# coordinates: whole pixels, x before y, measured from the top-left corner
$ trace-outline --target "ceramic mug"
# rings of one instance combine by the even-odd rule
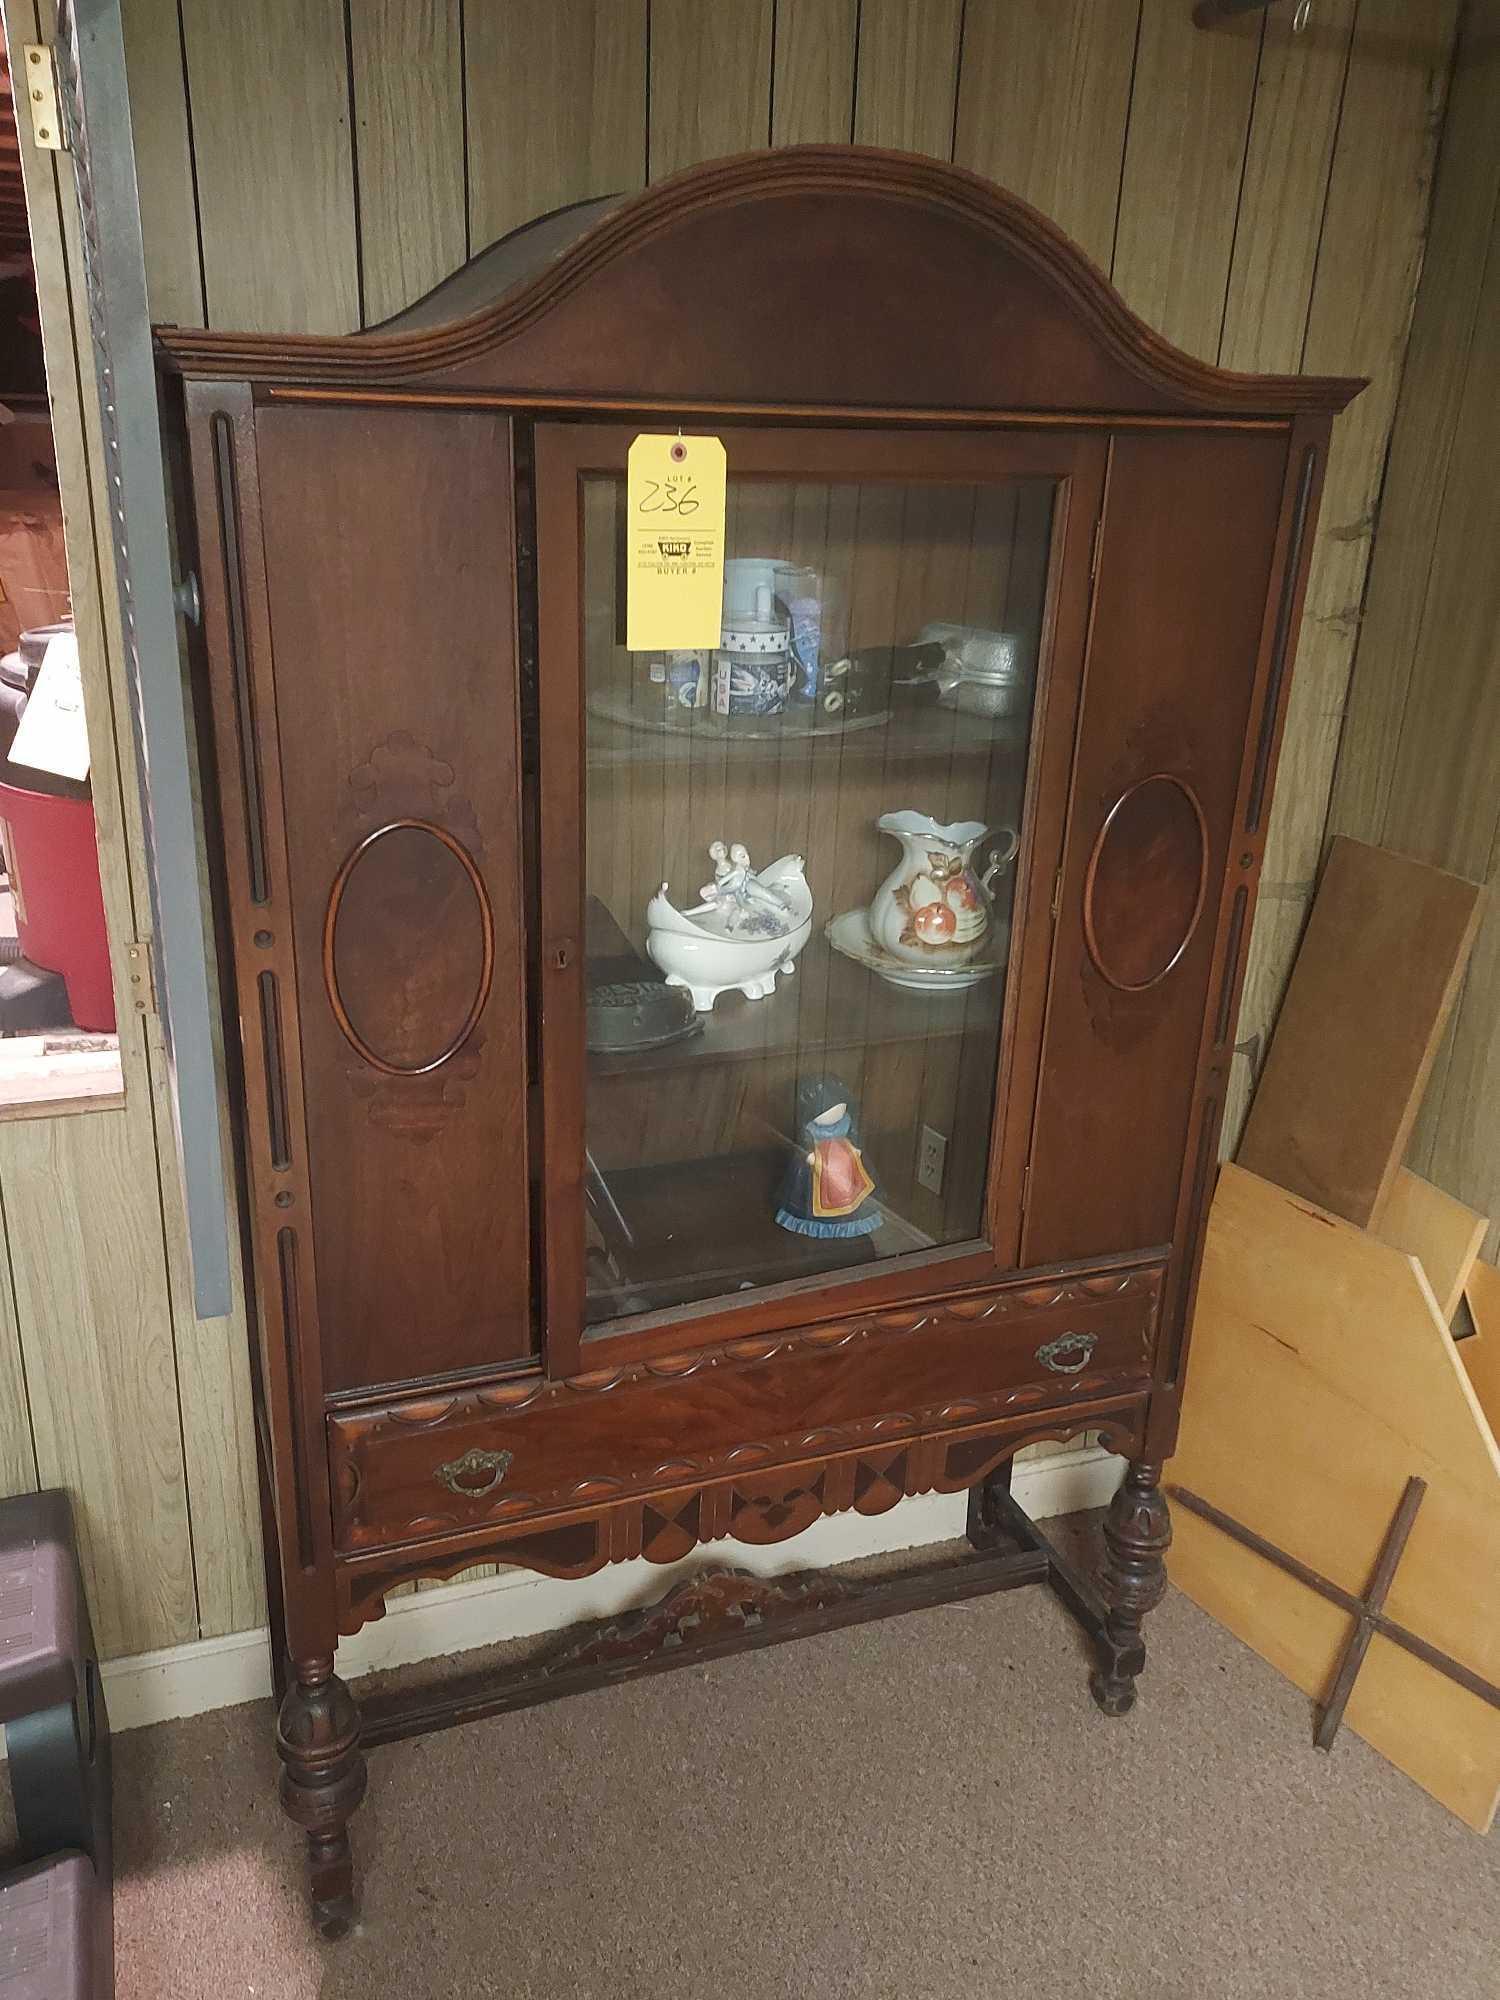
[[[756,621],[765,622],[773,618],[777,571],[782,565],[781,559],[774,557],[745,557],[729,559],[724,563],[724,581],[722,622],[725,627],[742,626]]]
[[[713,697],[714,711],[721,716],[769,717],[782,714],[786,707],[790,661],[786,652],[745,654],[721,651],[716,656]]]

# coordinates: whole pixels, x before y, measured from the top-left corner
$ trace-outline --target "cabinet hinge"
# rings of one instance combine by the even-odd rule
[[[1028,1211],[1032,1169],[1029,1160],[1023,1167],[1020,1196],[1020,1206],[1021,1216],[1023,1221]]]
[[[126,945],[126,955],[129,972],[131,1003],[135,1012],[141,1015],[154,1014],[158,1011],[152,947],[148,940],[135,940]]]
[[[36,144],[46,150],[68,150],[61,124],[55,56],[52,46],[43,44],[24,44],[24,84],[30,111],[33,136]]]
[[[1054,878],[1050,907],[1050,921],[1055,925],[1059,916],[1062,896],[1064,875],[1063,870],[1060,866]]]
[[[1103,514],[1097,517],[1093,526],[1089,570],[1090,580],[1093,581],[1097,576],[1103,525]]]

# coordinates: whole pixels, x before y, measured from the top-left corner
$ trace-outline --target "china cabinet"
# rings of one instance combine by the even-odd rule
[[[1169,1531],[1158,1479],[1175,1434],[1195,1274],[1329,426],[1358,383],[1221,374],[1154,336],[1046,220],[988,183],[926,159],[819,147],[712,163],[629,200],[585,204],[508,238],[388,326],[345,339],[160,331],[165,408],[203,623],[190,637],[212,768],[220,900],[238,1018],[239,1112],[269,1546],[283,1651],[282,1802],[308,1834],[317,1920],[335,1930],[352,1907],[348,1821],[366,1786],[359,1717],[334,1654],[398,1585],[496,1561],[572,1578],[632,1556],[672,1563],[719,1539],[774,1543],[841,1509],[877,1514],[911,1493],[969,1490],[973,1560],[867,1587],[807,1575],[768,1584],[719,1570],[511,1685],[381,1722],[378,1734],[493,1711],[583,1682],[978,1590],[1049,1579],[1097,1638],[1100,1706],[1129,1708]],[[637,436],[678,440],[685,501],[710,437],[726,449],[724,616],[717,647],[627,650],[628,454]],[[1130,1463],[1109,1520],[1102,1594],[1053,1554],[1008,1497],[1008,1461],[1028,1442],[1096,1431]]]

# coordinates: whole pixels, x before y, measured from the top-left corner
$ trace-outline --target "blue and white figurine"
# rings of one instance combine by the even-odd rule
[[[846,1085],[836,1075],[822,1074],[804,1079],[798,1085],[796,1113],[799,1149],[783,1180],[775,1219],[782,1228],[805,1237],[828,1239],[863,1237],[880,1228],[883,1217],[874,1196],[876,1187],[860,1148]]]

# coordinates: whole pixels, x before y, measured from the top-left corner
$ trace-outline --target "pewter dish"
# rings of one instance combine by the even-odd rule
[[[1022,643],[1017,634],[939,622],[924,626],[916,643],[941,645],[945,657],[934,677],[939,685],[938,704],[951,710],[994,718],[1019,712],[1025,705],[1028,694],[1027,676],[1022,665]]]
[[[586,997],[586,1047],[591,1054],[618,1055],[658,1048],[699,1033],[702,1024],[687,991],[659,980],[634,980],[609,983],[591,988]]]

